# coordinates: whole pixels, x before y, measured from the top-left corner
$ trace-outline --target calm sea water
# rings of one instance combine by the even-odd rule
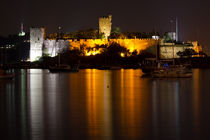
[[[210,139],[210,70],[203,70],[197,69],[193,70],[193,77],[185,79],[162,79],[140,78],[142,74],[141,70],[122,70],[104,71],[92,69],[81,70],[77,73],[66,73],[54,74],[50,73],[46,70],[24,70],[16,71],[16,76],[14,80],[0,80],[0,139],[7,139],[36,140],[56,140],[77,139],[81,140],[85,139],[92,140],[142,139],[143,140],[149,139],[170,140]]]

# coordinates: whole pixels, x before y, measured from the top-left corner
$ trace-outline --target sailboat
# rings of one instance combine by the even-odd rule
[[[1,69],[0,70],[0,79],[13,79],[15,75],[14,73],[6,73],[6,71]]]
[[[79,65],[78,64],[73,66],[68,65],[64,64],[58,64],[60,65],[51,66],[49,67],[49,71],[52,72],[78,72],[79,70]]]
[[[190,78],[192,77],[192,73],[191,69],[185,66],[173,66],[175,67],[171,67],[162,69],[154,70],[151,74],[152,77],[155,78]]]

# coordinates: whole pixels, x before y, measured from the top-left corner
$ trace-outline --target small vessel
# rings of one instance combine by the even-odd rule
[[[59,64],[61,65],[50,66],[49,69],[50,72],[78,72],[79,70],[79,65],[74,65],[72,66],[64,64]]]
[[[104,65],[97,68],[100,70],[110,70],[110,66]]]
[[[13,79],[15,75],[14,73],[7,73],[6,70],[0,69],[0,79]]]
[[[10,73],[12,74],[4,74],[0,75],[0,79],[13,79],[14,78],[14,74]]]
[[[155,78],[190,78],[192,77],[192,73],[191,69],[189,69],[185,67],[175,67],[173,68],[167,68],[158,70],[154,70],[151,74],[152,77]]]

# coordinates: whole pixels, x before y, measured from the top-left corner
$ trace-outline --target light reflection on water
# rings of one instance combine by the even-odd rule
[[[31,127],[30,129],[31,129],[32,140],[37,139],[41,139],[42,137],[43,136],[39,134],[41,134],[43,129],[44,129],[43,123],[43,110],[44,112],[43,103],[43,95],[44,97],[43,90],[43,75],[42,70],[38,70],[32,69],[27,71],[30,73],[28,77],[27,77],[29,82],[28,87],[29,92],[28,93],[28,97],[29,103],[28,105],[30,112],[28,112],[29,114],[29,118],[30,122],[29,123]]]
[[[35,140],[41,139],[45,140],[50,139],[85,139],[96,140],[135,139],[198,139],[208,137],[208,132],[210,125],[208,106],[210,106],[209,82],[210,70],[201,70],[197,69],[193,70],[193,78],[185,79],[160,79],[140,78],[142,73],[141,70],[124,70],[104,71],[93,69],[80,70],[80,73],[68,73],[52,74],[45,70],[21,70],[16,72],[15,80],[11,81],[0,81],[0,113],[1,117],[0,122],[0,130],[4,133],[5,139],[30,139]]]

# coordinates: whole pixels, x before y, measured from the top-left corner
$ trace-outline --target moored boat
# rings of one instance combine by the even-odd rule
[[[7,69],[0,69],[0,79],[3,79],[1,80],[6,79],[4,80],[9,79],[7,80],[12,79],[15,77],[15,74],[10,72],[10,71],[5,70]],[[9,72],[9,73],[8,74],[8,72]]]
[[[192,71],[189,69],[185,67],[177,67],[173,68],[170,68],[158,70],[154,70],[151,74],[152,77],[155,78],[191,78],[192,76]]]
[[[14,74],[12,73],[10,74],[2,74],[0,75],[0,79],[13,79],[14,78]]]
[[[50,72],[78,72],[79,70],[79,65],[69,66],[71,65],[59,64],[61,65],[50,66],[49,69]]]

